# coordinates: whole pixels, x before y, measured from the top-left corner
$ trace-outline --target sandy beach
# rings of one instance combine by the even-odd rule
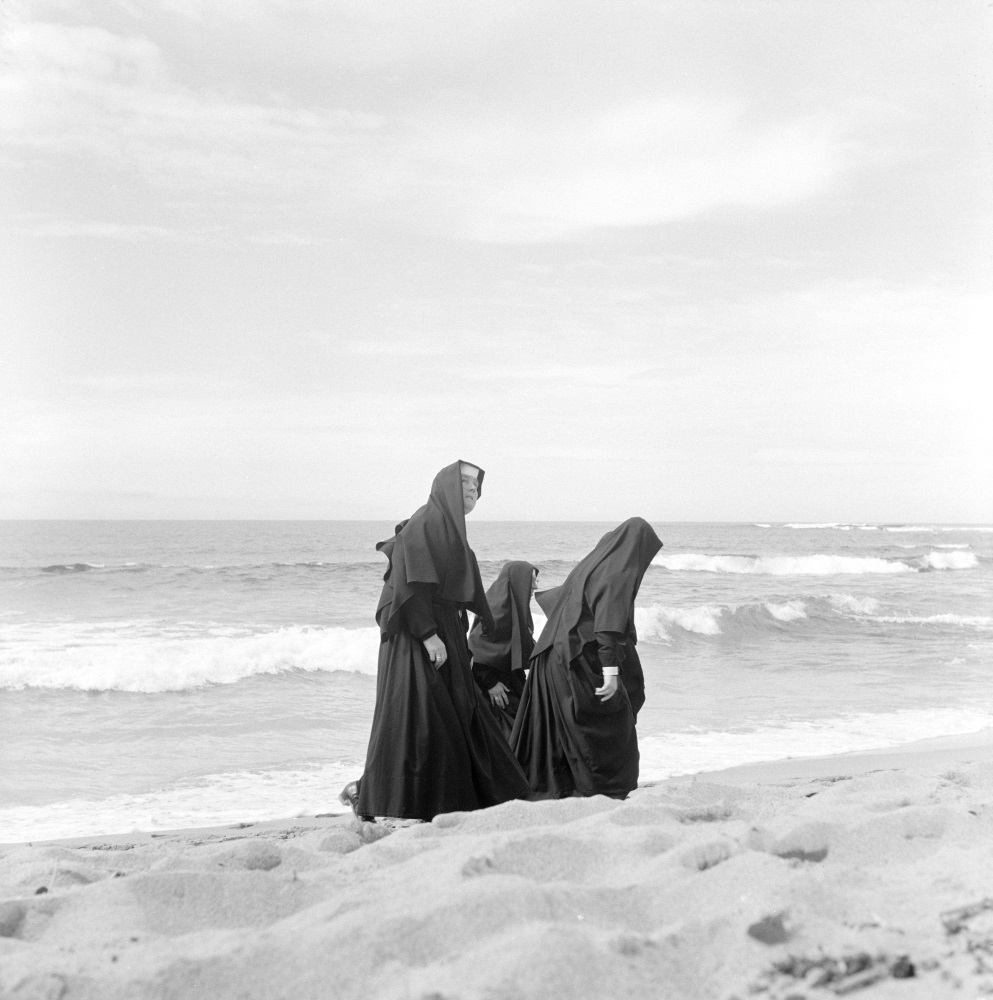
[[[797,998],[856,994],[905,1000],[993,996],[993,740],[988,735],[905,746],[898,751],[776,762],[681,778],[640,789],[623,803],[603,798],[508,804],[476,813],[443,814],[430,823],[360,824],[349,816],[326,816],[163,833],[139,833],[0,847],[0,995],[6,998],[521,998],[530,997]]]

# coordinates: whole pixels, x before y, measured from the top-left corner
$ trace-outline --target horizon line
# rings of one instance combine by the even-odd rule
[[[0,523],[258,523],[262,522],[285,523],[389,523],[396,518],[366,518],[330,517],[312,518],[290,517],[189,517],[158,518],[126,517],[0,517]],[[703,519],[699,520],[653,518],[646,516],[646,520],[669,524],[750,524],[756,526],[785,526],[795,524],[830,527],[842,525],[884,527],[905,527],[917,524],[924,526],[987,527],[993,526],[993,521],[943,521],[923,519],[897,520],[812,520],[800,518],[785,520],[751,518],[736,520]],[[615,519],[591,518],[473,518],[471,523],[614,523]]]

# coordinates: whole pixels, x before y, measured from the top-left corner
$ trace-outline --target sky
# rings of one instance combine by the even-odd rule
[[[461,457],[487,470],[476,518],[693,521],[993,522],[993,6],[985,0],[528,0],[381,0],[0,0],[0,518],[403,518],[424,500],[436,471]]]

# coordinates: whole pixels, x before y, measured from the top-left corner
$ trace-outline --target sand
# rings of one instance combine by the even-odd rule
[[[924,1000],[993,996],[993,740],[987,737],[910,746],[896,752],[786,761],[676,779],[640,789],[623,803],[600,797],[541,803],[516,802],[480,812],[442,815],[429,824],[361,824],[350,817],[332,816],[153,834],[142,833],[0,847],[0,997],[7,998],[293,998],[393,998],[405,1000],[563,998],[809,998],[843,996]]]

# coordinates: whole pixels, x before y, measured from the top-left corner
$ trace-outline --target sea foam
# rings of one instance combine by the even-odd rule
[[[974,553],[962,551],[933,551],[924,556],[924,565],[929,568],[936,569],[970,569],[978,566],[978,559]]]
[[[787,622],[802,619],[807,617],[804,603],[798,600],[794,600],[779,604],[771,602],[766,602],[765,606],[771,616],[780,621]]]
[[[245,821],[257,822],[288,817],[347,812],[336,798],[341,786],[361,772],[361,760],[327,762],[294,769],[227,772],[193,778],[140,794],[118,794],[102,799],[71,799],[42,806],[0,807],[0,830],[6,843],[123,833],[227,825]]]
[[[846,594],[829,594],[828,599],[834,610],[841,612],[850,612],[861,615],[872,615],[881,607],[878,599],[871,597],[857,597]]]
[[[839,555],[817,554],[805,556],[763,556],[711,555],[696,553],[678,553],[656,556],[652,564],[674,572],[699,572],[741,574],[760,574],[780,576],[803,575],[825,576],[847,574],[891,574],[912,572],[919,568],[898,560],[890,560],[877,557],[858,557]]]
[[[787,523],[783,525],[784,528],[796,530],[822,530],[826,529],[849,530],[854,526],[850,523],[832,522],[796,522],[794,523]]]
[[[710,605],[687,608],[672,607],[656,604],[646,608],[635,608],[635,626],[640,640],[649,641],[669,641],[672,626],[689,632],[705,635],[717,635],[721,632],[719,620],[725,609],[719,606]]]
[[[874,620],[887,623],[904,624],[949,625],[963,627],[969,627],[981,630],[993,630],[993,616],[970,616],[951,613],[943,613],[926,616],[876,616]]]
[[[945,570],[974,569],[979,563],[974,553],[958,551],[932,551],[926,555],[909,559],[890,559],[874,556],[852,556],[832,554],[815,554],[803,556],[774,555],[756,556],[685,553],[659,554],[651,564],[674,572],[695,572],[784,576],[813,576],[894,574],[936,569]]]

